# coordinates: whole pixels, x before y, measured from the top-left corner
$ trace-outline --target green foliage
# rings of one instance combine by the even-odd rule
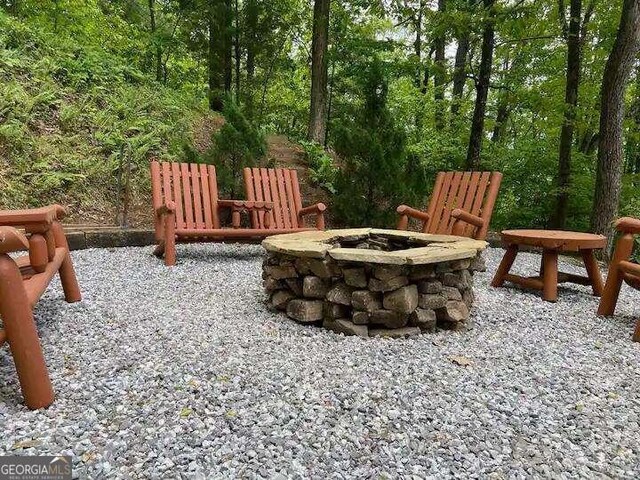
[[[359,79],[364,97],[364,105],[354,107],[352,114],[353,121],[336,124],[334,134],[334,146],[341,159],[341,164],[335,182],[336,193],[334,199],[335,213],[341,221],[350,225],[387,226],[393,221],[394,208],[405,193],[407,174],[407,161],[405,153],[406,135],[402,128],[395,123],[387,104],[388,85],[383,63],[377,59],[364,67],[364,75]]]
[[[322,146],[313,142],[301,141],[300,144],[303,147],[309,168],[310,178],[314,184],[332,193],[336,193],[334,186],[338,170],[333,159],[327,154]]]
[[[148,194],[148,158],[178,159],[182,145],[191,143],[191,126],[195,118],[205,112],[199,101],[181,91],[156,85],[123,56],[115,55],[82,35],[80,42],[62,32],[54,35],[36,19],[25,20],[8,16],[0,10],[0,145],[0,173],[5,180],[0,191],[0,206],[7,208],[61,202],[81,211],[88,202],[93,210],[113,209],[117,196],[117,172],[127,163],[133,175],[133,192],[142,199]],[[90,31],[93,23],[84,24]]]
[[[204,162],[215,164],[220,190],[222,194],[235,199],[243,190],[241,186],[243,168],[255,166],[266,154],[266,145],[264,134],[249,122],[232,98],[228,97],[224,103],[223,114],[225,118],[224,124],[213,138],[213,147],[205,154]]]

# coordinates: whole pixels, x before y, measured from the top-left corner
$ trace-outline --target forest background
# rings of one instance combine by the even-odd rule
[[[0,205],[7,209],[57,202],[69,206],[74,220],[124,224],[150,221],[148,164],[151,159],[216,163],[224,194],[240,196],[239,176],[242,165],[271,165],[270,142],[285,135],[300,150],[310,183],[328,197],[334,225],[394,225],[397,204],[424,205],[437,171],[466,169],[499,170],[505,175],[492,227],[550,227],[601,231],[614,215],[640,216],[640,65],[637,61],[638,1],[555,0],[145,0],[5,0],[0,11]],[[622,92],[623,114],[619,158],[598,157],[599,147],[612,139],[601,134],[602,95],[608,92],[605,71],[625,29],[621,18],[629,23],[622,47],[631,45],[631,61],[619,66],[630,74],[608,88]],[[598,207],[606,204],[620,208],[615,212]],[[136,210],[149,213],[136,218]]]

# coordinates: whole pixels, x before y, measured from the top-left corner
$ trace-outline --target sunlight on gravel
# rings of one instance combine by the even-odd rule
[[[474,330],[460,333],[445,331],[403,340],[361,339],[297,324],[266,308],[261,283],[262,248],[243,245],[194,245],[179,247],[177,267],[167,269],[146,247],[72,252],[84,298],[79,304],[66,304],[56,281],[36,309],[38,325],[57,399],[50,409],[31,413],[22,404],[15,372],[7,347],[0,350],[0,454],[72,454],[78,478],[257,477],[283,478],[478,477],[592,477],[637,478],[640,474],[640,345],[630,341],[635,319],[640,316],[640,293],[624,287],[616,318],[597,318],[597,300],[586,286],[561,286],[557,304],[543,302],[537,293],[487,286],[503,252],[497,248],[487,251],[488,272],[475,275]],[[539,256],[520,254],[514,270],[531,274],[539,267]],[[565,271],[581,271],[563,261]]]

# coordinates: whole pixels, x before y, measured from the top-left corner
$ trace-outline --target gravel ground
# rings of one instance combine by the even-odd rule
[[[637,478],[640,474],[640,345],[630,342],[635,316],[640,316],[640,293],[625,288],[616,318],[596,318],[597,299],[584,286],[563,287],[557,304],[544,303],[536,293],[487,287],[503,251],[488,250],[488,272],[476,276],[475,328],[468,332],[441,332],[408,340],[358,339],[296,324],[265,309],[260,279],[261,249],[257,246],[195,245],[179,248],[179,266],[167,269],[144,248],[74,251],[73,255],[84,296],[82,303],[64,304],[59,285],[55,283],[37,307],[36,316],[57,399],[50,409],[31,413],[22,405],[15,371],[6,347],[0,351],[0,454],[73,454],[75,473],[81,478],[227,478],[231,477],[312,478],[478,477],[483,478]],[[540,257],[521,253],[515,269],[537,269]],[[453,363],[451,356],[463,356],[473,363],[467,367]],[[581,271],[565,261],[565,270]]]

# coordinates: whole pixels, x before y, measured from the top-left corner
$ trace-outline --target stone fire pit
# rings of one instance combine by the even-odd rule
[[[425,234],[413,232],[364,228],[360,229],[315,231],[278,235],[265,239],[262,244],[269,254],[263,265],[264,288],[270,296],[270,304],[298,322],[316,324],[337,332],[364,337],[375,336],[400,337],[434,331],[438,327],[458,329],[469,328],[469,312],[474,300],[473,288],[473,271],[484,270],[484,261],[480,253],[488,246],[486,242],[461,237]]]

